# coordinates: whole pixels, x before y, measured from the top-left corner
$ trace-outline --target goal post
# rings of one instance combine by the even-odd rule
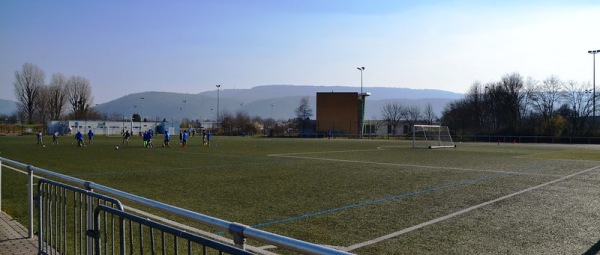
[[[455,148],[456,146],[453,141],[447,126],[433,125],[413,125],[413,148],[427,148],[431,149],[438,148]]]

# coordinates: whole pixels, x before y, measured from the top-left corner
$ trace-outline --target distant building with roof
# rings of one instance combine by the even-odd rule
[[[360,94],[356,92],[317,92],[316,99],[316,130],[320,133],[326,133],[330,131],[334,134],[341,135],[351,135],[362,136],[364,129],[364,125],[363,121],[364,117],[364,99],[371,94],[366,93]]]
[[[166,131],[173,133],[179,133],[180,130],[178,122],[134,122],[129,120],[117,121],[91,120],[65,120],[63,121],[49,121],[47,127],[47,132],[50,134],[57,132],[64,135],[73,134],[79,131],[87,133],[90,129],[94,134],[101,135],[117,135],[119,136],[128,131],[133,135],[139,135],[145,131],[152,130],[158,134],[162,134]]]

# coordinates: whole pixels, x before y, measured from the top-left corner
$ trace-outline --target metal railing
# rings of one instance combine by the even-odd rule
[[[162,224],[122,211],[106,206],[101,205],[96,208],[94,216],[95,222],[93,235],[95,236],[95,254],[141,254],[145,253],[154,254],[220,254],[242,254],[240,255],[253,254],[238,248],[227,245]],[[120,224],[117,227],[120,233],[128,232],[128,235],[120,234],[118,240],[120,245],[116,248],[114,217],[117,217]]]
[[[315,244],[292,238],[257,229],[238,223],[232,222],[202,214],[185,209],[163,203],[143,197],[131,194],[123,191],[55,172],[16,161],[0,157],[0,177],[1,179],[2,164],[7,163],[14,166],[27,169],[28,179],[28,234],[29,238],[33,237],[33,225],[34,204],[33,181],[34,173],[46,176],[82,186],[86,190],[90,192],[100,192],[115,197],[122,198],[148,206],[154,209],[158,209],[205,225],[227,231],[233,236],[233,243],[238,248],[244,250],[246,238],[302,254],[352,254],[347,252],[324,246]]]
[[[94,211],[96,207],[102,205],[111,207],[121,211],[123,210],[123,206],[119,200],[86,190],[43,178],[38,181],[38,246],[40,253],[47,254],[90,254],[93,250],[92,244],[94,243],[92,237],[87,235],[89,229],[93,229],[94,224]]]

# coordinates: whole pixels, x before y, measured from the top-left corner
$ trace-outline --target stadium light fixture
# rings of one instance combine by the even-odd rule
[[[588,51],[588,53],[593,55],[593,114],[594,120],[595,122],[596,112],[596,99],[595,80],[595,55],[598,53],[600,53],[600,50],[592,50]]]
[[[364,65],[363,67],[358,67],[356,68],[360,71],[361,77],[361,82],[360,80],[361,88],[359,97],[361,101],[360,105],[361,109],[360,108],[359,125],[359,138],[363,139],[364,119],[365,99],[365,95],[363,92],[363,72],[365,69]]]
[[[363,92],[363,72],[365,69],[365,67],[358,67],[356,68],[360,71],[361,77],[361,95]]]

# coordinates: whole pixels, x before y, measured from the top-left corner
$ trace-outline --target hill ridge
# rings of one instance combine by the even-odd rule
[[[245,112],[252,117],[257,116],[264,118],[287,119],[294,117],[294,110],[298,107],[301,97],[309,97],[309,103],[313,111],[313,120],[316,114],[316,92],[359,92],[360,88],[348,86],[277,85],[261,85],[247,89],[230,89],[221,87],[221,91],[213,90],[195,94],[185,93],[149,91],[129,94],[109,102],[97,105],[96,108],[101,112],[109,115],[130,117],[135,113],[139,113],[145,118],[151,120],[157,119],[178,120],[185,118],[202,121],[208,119],[212,120],[216,119],[217,97],[219,101],[219,111],[234,114],[239,111]],[[447,103],[463,97],[463,94],[435,89],[418,89],[383,87],[363,87],[363,91],[372,93],[366,102],[365,117],[369,119],[376,119],[380,114],[382,105],[391,102],[397,102],[407,105],[416,105],[423,108],[430,103],[438,116]]]

